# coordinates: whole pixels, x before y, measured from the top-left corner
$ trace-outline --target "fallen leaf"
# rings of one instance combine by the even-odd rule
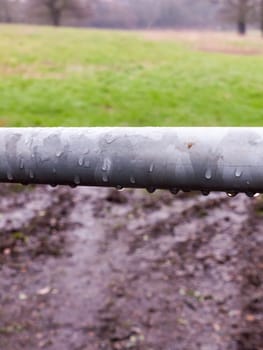
[[[255,316],[251,314],[247,314],[245,318],[248,322],[252,322],[255,321]]]
[[[28,297],[25,293],[21,292],[19,294],[19,300],[27,300],[28,298]]]
[[[38,295],[43,295],[41,296],[49,294],[51,292],[51,288],[50,286],[46,286],[46,287],[39,289],[37,292]]]

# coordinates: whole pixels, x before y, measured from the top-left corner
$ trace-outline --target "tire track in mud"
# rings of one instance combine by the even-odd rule
[[[59,246],[60,253],[55,255],[43,250],[39,256],[24,247],[18,257],[2,254],[3,259],[0,271],[1,299],[0,320],[0,348],[7,350],[42,348],[53,350],[139,349],[144,350],[224,350],[260,350],[262,342],[262,299],[261,288],[263,260],[261,230],[262,223],[260,201],[248,199],[242,195],[232,199],[220,194],[212,194],[208,197],[183,193],[176,197],[162,191],[149,195],[140,190],[119,192],[114,190],[82,188],[72,190],[65,188],[49,190],[45,187],[37,187],[28,194],[5,195],[0,225],[4,231],[9,215],[15,219],[20,211],[24,221],[13,220],[14,228],[33,226],[35,229],[26,231],[29,238],[37,231],[48,237],[64,237]],[[45,212],[44,219],[39,220],[39,214]],[[16,266],[12,266],[13,258],[17,259]],[[8,206],[13,209],[8,214]],[[12,224],[7,231],[12,232]]]
[[[112,303],[105,306],[105,312],[115,316],[118,321],[116,327],[108,331],[113,334],[106,346],[110,349],[127,348],[133,346],[142,349],[226,349],[237,348],[232,333],[238,323],[241,306],[236,298],[239,294],[240,274],[238,259],[239,250],[238,238],[248,218],[247,207],[247,200],[243,197],[233,200],[217,195],[210,198],[196,197],[188,197],[176,200],[169,208],[165,208],[166,217],[150,221],[148,216],[143,225],[136,214],[132,227],[131,219],[124,235],[122,227],[115,237],[124,241],[123,260],[118,269],[123,278],[112,278]],[[114,256],[115,242],[110,242],[108,249]],[[141,330],[137,337],[132,332],[133,327]],[[123,324],[131,326],[124,330]],[[173,208],[178,206],[178,200],[181,208]],[[127,229],[130,224],[132,230]],[[161,216],[159,209],[157,215]]]
[[[238,339],[238,350],[263,350],[263,344],[263,272],[263,219],[262,215],[263,211],[262,201],[259,201],[256,205],[256,210],[251,213],[251,217],[246,224],[246,234],[242,236],[241,251],[243,259],[240,263],[242,264],[242,274],[241,297],[243,306],[242,313],[242,321],[240,324]]]

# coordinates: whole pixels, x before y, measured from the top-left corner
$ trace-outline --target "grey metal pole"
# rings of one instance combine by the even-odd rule
[[[153,128],[149,127],[137,128],[122,128],[0,128],[0,182],[7,182],[79,186],[92,186],[142,188],[147,188],[151,193],[156,189],[168,189],[175,194],[179,190],[200,190],[205,194],[211,191],[226,191],[230,196],[240,192],[246,192],[250,197],[259,192],[263,192],[263,128]]]

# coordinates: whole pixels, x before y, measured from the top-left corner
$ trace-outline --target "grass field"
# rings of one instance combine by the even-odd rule
[[[50,126],[67,125],[99,126],[112,125],[209,125],[263,125],[263,40],[254,34],[244,39],[240,39],[233,34],[200,33],[182,32],[132,32],[102,31],[75,29],[54,29],[46,27],[0,26],[0,126],[26,126],[35,125]]]

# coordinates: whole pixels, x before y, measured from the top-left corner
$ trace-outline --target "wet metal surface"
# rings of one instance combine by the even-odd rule
[[[31,183],[56,185],[61,184],[76,186],[96,186],[125,188],[147,188],[151,193],[156,189],[170,189],[174,194],[179,190],[199,190],[206,194],[210,191],[226,191],[231,197],[240,192],[245,192],[252,197],[258,192],[263,192],[263,128],[156,128],[147,127],[143,128],[0,128],[0,182],[17,182],[25,184]]]

